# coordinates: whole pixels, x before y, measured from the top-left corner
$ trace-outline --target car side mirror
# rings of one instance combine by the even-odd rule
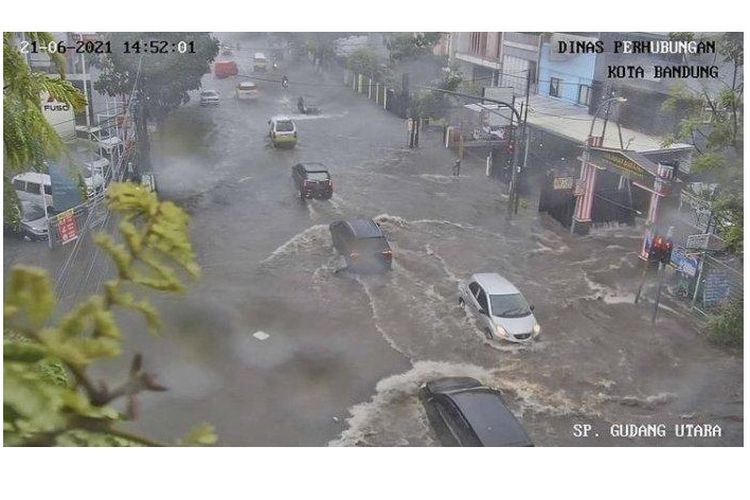
[[[533,304],[529,306],[530,311],[534,311],[535,307]]]
[[[480,314],[484,315],[488,315],[487,311],[484,309],[480,307],[478,311],[479,311]]]

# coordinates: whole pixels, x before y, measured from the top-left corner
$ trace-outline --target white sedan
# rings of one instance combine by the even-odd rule
[[[480,326],[488,339],[500,338],[513,342],[529,342],[540,333],[540,327],[532,313],[534,306],[529,304],[517,288],[505,278],[495,273],[479,273],[471,276],[469,282],[460,282],[459,287],[459,297],[458,301],[460,306],[469,308],[470,312],[476,316]]]

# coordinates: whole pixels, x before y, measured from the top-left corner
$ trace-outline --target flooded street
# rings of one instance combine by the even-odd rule
[[[129,426],[154,438],[172,441],[200,420],[215,424],[220,446],[321,446],[326,445],[437,446],[416,393],[420,383],[442,376],[471,376],[501,391],[537,446],[698,445],[742,445],[742,357],[710,347],[694,317],[665,300],[656,325],[651,324],[652,301],[632,304],[642,267],[636,253],[642,234],[638,228],[599,229],[586,237],[573,237],[554,220],[538,215],[535,199],[528,199],[511,222],[507,220],[504,187],[485,176],[483,160],[465,161],[460,178],[450,177],[454,154],[440,146],[440,132],[425,133],[418,149],[408,150],[405,123],[331,77],[313,73],[308,63],[284,61],[281,69],[252,77],[249,61],[254,48],[246,44],[235,56],[244,75],[220,80],[205,74],[202,86],[220,91],[221,105],[201,108],[196,93],[152,137],[153,161],[160,197],[177,202],[192,215],[191,237],[203,275],[180,296],[150,296],[165,324],[160,337],[150,337],[138,315],[121,315],[130,353],[143,352],[147,366],[170,391],[143,395],[141,419]],[[487,340],[472,316],[458,305],[458,283],[479,272],[498,272],[515,284],[534,307],[543,332],[535,343],[521,345]],[[328,223],[351,218],[373,218],[386,234],[394,253],[393,271],[382,276],[350,274],[333,248]],[[610,424],[719,424],[723,434],[716,438],[619,438],[609,435]],[[336,187],[331,201],[300,201],[291,180],[291,166],[301,161],[325,163]],[[22,262],[57,269],[71,248],[57,249],[52,259],[44,244],[5,240],[5,267]],[[267,136],[269,118],[287,114],[297,121],[299,144],[292,150],[273,149]],[[233,87],[245,79],[257,82],[261,95],[255,103],[236,100]],[[125,376],[128,358],[99,368],[99,375],[117,379]],[[323,109],[318,116],[298,116],[295,105],[299,95]],[[573,424],[591,424],[600,437],[584,439],[574,437]],[[94,290],[97,279],[72,288],[82,297]],[[108,270],[101,255],[92,275],[100,279]],[[279,85],[281,73],[290,77],[288,90]]]

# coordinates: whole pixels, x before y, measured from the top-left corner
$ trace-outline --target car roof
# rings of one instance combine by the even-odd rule
[[[452,391],[457,391],[469,389],[469,388],[482,387],[482,384],[476,379],[469,377],[444,377],[429,381],[426,384],[430,392],[434,394],[444,393],[448,393]]]
[[[372,219],[357,219],[346,221],[346,223],[352,230],[355,237],[364,238],[369,238],[382,237],[383,235],[378,225]]]
[[[531,441],[524,429],[507,407],[497,392],[486,388],[477,388],[445,395],[454,402],[481,442],[485,446],[532,445]]]
[[[326,165],[320,162],[300,162],[299,165],[302,165],[306,171],[329,171]]]
[[[13,177],[13,180],[18,180],[30,182],[40,183],[50,183],[50,178],[48,174],[37,172],[24,172]]]
[[[211,93],[215,93],[218,94],[218,91],[214,89],[205,89],[201,91],[201,94]]]
[[[256,84],[252,81],[243,81],[239,83],[238,82],[238,87],[241,86],[256,86]]]
[[[261,52],[256,52],[254,55],[255,58],[265,58],[265,54]]]
[[[497,295],[501,295],[516,294],[521,292],[509,281],[497,273],[478,273],[472,275],[472,281],[477,281],[488,294]]]
[[[271,120],[276,122],[281,121],[289,121],[293,122],[293,121],[290,117],[281,115],[279,116],[275,116],[271,118]]]

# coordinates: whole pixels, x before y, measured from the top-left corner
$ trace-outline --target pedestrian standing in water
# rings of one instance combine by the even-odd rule
[[[461,164],[461,160],[460,158],[455,160],[455,162],[453,166],[453,176],[459,177],[460,173]]]

